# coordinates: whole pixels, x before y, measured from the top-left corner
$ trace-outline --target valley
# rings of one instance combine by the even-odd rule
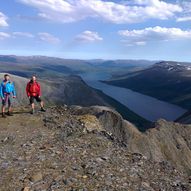
[[[15,110],[13,116],[5,119],[0,118],[1,133],[0,138],[0,184],[3,185],[0,190],[56,190],[60,191],[67,190],[107,190],[149,190],[190,191],[191,155],[190,130],[191,112],[177,105],[165,102],[145,94],[138,90],[133,92],[130,88],[117,83],[126,80],[123,85],[130,79],[140,75],[146,71],[153,70],[156,66],[161,67],[164,74],[170,70],[170,74],[163,77],[174,77],[182,80],[182,72],[185,78],[189,79],[189,68],[186,74],[182,69],[173,69],[156,64],[145,64],[140,66],[127,64],[117,67],[117,63],[109,62],[99,66],[93,61],[62,60],[56,58],[38,57],[9,57],[3,57],[4,61],[0,56],[0,78],[3,78],[4,73],[10,72],[16,86],[18,99],[15,100]],[[29,113],[30,109],[25,93],[25,86],[32,74],[37,74],[42,85],[43,97],[46,103],[47,113],[41,113],[37,108],[33,116]],[[189,88],[188,83],[186,87],[180,87],[185,91]],[[149,81],[155,80],[156,72]],[[136,81],[135,88],[139,85],[140,81]],[[147,75],[140,80],[146,80]],[[109,64],[113,69],[107,68]],[[160,89],[161,95],[164,90]],[[171,82],[168,83],[170,89]]]
[[[172,62],[164,61],[155,64],[149,67],[139,71],[127,73],[126,75],[118,76],[115,79],[109,80],[106,83],[113,85],[130,89],[159,99],[174,104],[179,105],[179,106],[189,110],[191,109],[191,86],[190,88],[191,80],[191,63]]]
[[[114,86],[110,84],[103,83],[102,81],[107,79],[109,78],[109,74],[91,73],[89,74],[83,74],[81,75],[82,77],[88,85],[96,89],[100,90],[105,94],[120,102],[122,104],[140,116],[150,121],[154,122],[161,118],[171,121],[175,120],[186,112],[186,110],[182,108],[172,104],[170,104],[166,102],[158,100],[153,97],[147,96],[143,94],[133,91],[130,89]]]
[[[0,73],[8,72],[15,75],[14,77],[18,91],[19,100],[15,100],[20,104],[26,104],[28,101],[25,95],[25,89],[20,88],[20,80],[17,84],[17,77],[23,79],[22,88],[32,74],[36,74],[40,79],[43,86],[44,97],[48,105],[61,104],[89,106],[94,105],[102,105],[109,106],[116,109],[123,117],[136,125],[141,131],[152,127],[152,122],[154,122],[161,118],[168,120],[173,121],[180,117],[189,109],[189,88],[184,88],[189,86],[189,67],[186,74],[184,71],[184,78],[180,75],[183,75],[183,69],[182,65],[176,65],[177,69],[172,68],[173,63],[169,62],[167,66],[164,62],[160,62],[155,65],[155,61],[137,60],[79,60],[65,59],[41,56],[32,56],[28,57],[14,56],[2,56],[0,58]],[[182,94],[172,87],[182,88],[184,93],[186,90],[188,93],[184,96],[186,99],[176,94]],[[177,87],[175,82],[182,84],[182,87]],[[174,79],[174,82],[170,79]]]
[[[36,74],[39,78],[43,86],[44,98],[49,105],[55,105],[53,104],[62,105],[64,104],[75,105],[89,106],[94,105],[102,105],[109,106],[114,108],[122,114],[125,119],[127,119],[138,126],[142,130],[149,128],[152,124],[151,122],[143,118],[122,104],[118,101],[104,94],[101,90],[97,90],[92,87],[88,86],[80,76],[94,72],[102,74],[101,73],[110,71],[108,75],[114,75],[114,73],[120,73],[127,70],[130,71],[134,71],[152,64],[152,62],[142,61],[133,61],[129,60],[125,61],[117,60],[119,61],[91,60],[70,60],[50,57],[40,56],[21,57],[21,56],[5,56],[1,55],[0,58],[0,72],[2,73],[1,78],[2,78],[4,72],[14,74],[13,78],[16,82],[16,84],[18,91],[18,95],[19,99],[14,101],[20,104],[27,105],[28,101],[25,95],[25,88],[20,89],[21,85],[19,85],[20,81],[17,83],[17,76],[23,78],[22,87],[25,87],[26,82],[27,82],[32,74]],[[115,66],[111,71],[108,67],[112,67]]]

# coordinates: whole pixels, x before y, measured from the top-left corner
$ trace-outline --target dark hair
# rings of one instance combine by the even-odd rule
[[[4,78],[8,76],[9,76],[9,74],[5,74],[4,77]]]

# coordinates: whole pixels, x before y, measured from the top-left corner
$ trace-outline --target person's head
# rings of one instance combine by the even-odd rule
[[[33,75],[31,78],[32,81],[35,82],[37,77],[35,76],[37,75]]]
[[[5,80],[8,81],[10,80],[10,78],[9,74],[5,74],[4,77]]]

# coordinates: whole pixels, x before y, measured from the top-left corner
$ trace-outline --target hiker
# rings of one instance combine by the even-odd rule
[[[43,112],[47,111],[44,108],[44,104],[42,100],[41,99],[41,87],[39,82],[37,82],[36,77],[34,74],[31,79],[28,83],[26,88],[26,92],[30,102],[32,109],[31,114],[34,114],[35,112],[35,106],[34,102],[35,100],[39,103],[40,103],[42,113]]]
[[[4,77],[4,79],[0,86],[0,96],[2,100],[2,117],[5,118],[6,118],[6,115],[7,114],[8,116],[12,116],[13,115],[12,112],[12,98],[16,98],[16,92],[15,90],[14,83],[10,81],[10,76],[9,74],[5,74]],[[7,102],[8,104],[8,111],[6,114],[5,113]]]

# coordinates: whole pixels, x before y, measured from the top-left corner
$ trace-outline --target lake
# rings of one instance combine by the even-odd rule
[[[100,80],[106,80],[110,78],[110,75],[106,73],[98,73],[94,72],[96,73],[82,74],[81,75],[81,76],[86,83],[90,86],[96,89],[100,90],[105,94],[111,97],[130,109],[139,115],[148,120],[153,122],[161,118],[171,121],[175,120],[176,119],[186,112],[186,110],[178,106],[157,99],[128,89],[110,85],[100,82]]]

